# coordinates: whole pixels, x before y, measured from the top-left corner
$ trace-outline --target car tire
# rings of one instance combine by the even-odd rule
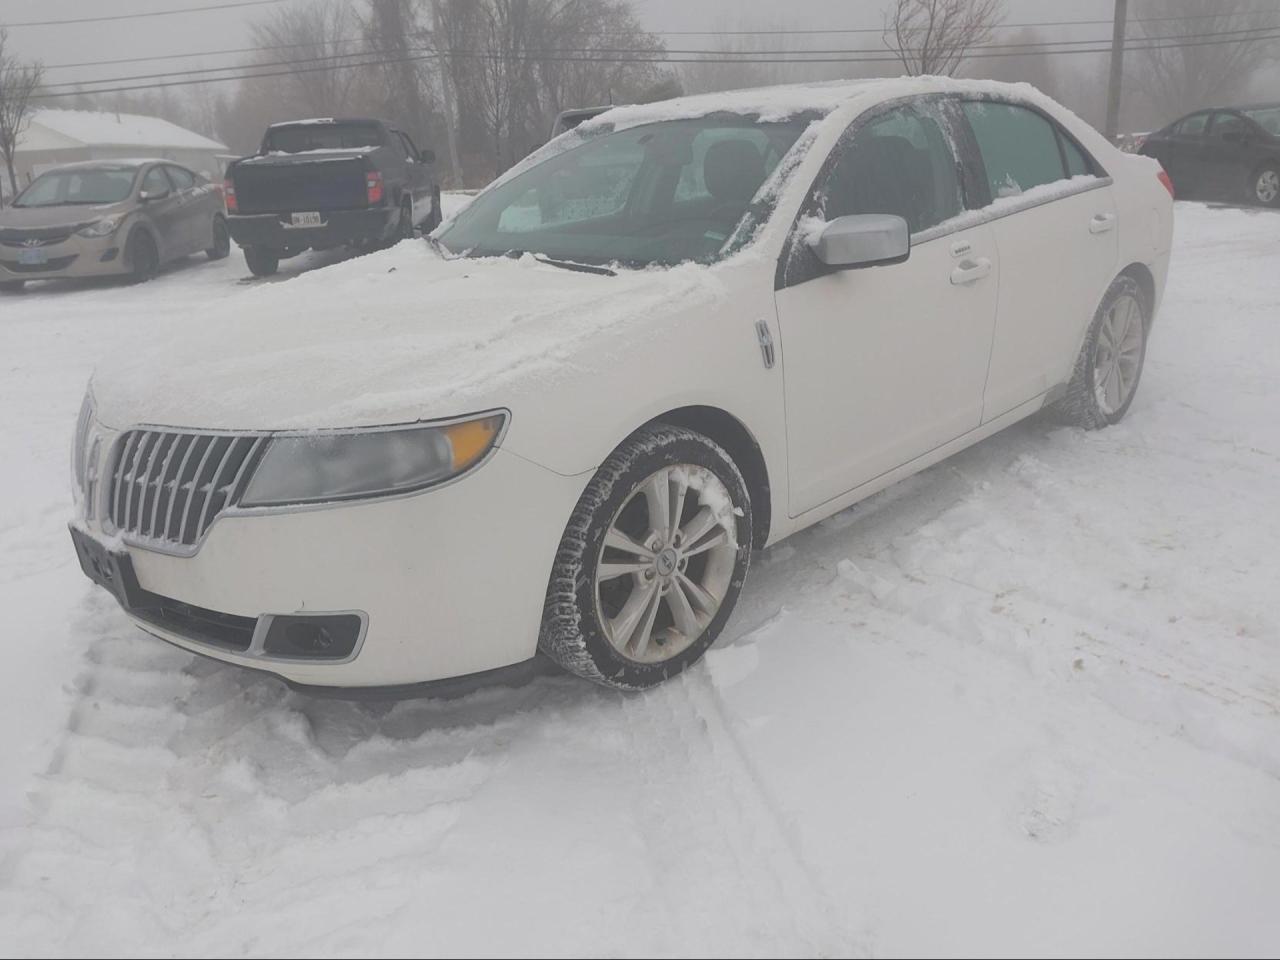
[[[539,638],[540,650],[568,671],[609,687],[636,690],[658,684],[696,662],[715,640],[736,603],[749,566],[752,537],[752,505],[743,476],[727,452],[710,438],[680,426],[657,424],[638,431],[610,455],[587,486],[571,516],[555,558]]]
[[[130,267],[129,279],[131,283],[144,283],[155,277],[159,271],[159,256],[155,241],[145,230],[138,229],[131,234],[126,245],[125,258]]]
[[[264,277],[274,275],[278,269],[280,256],[276,251],[268,248],[253,246],[244,249],[245,260],[253,276]]]
[[[1261,167],[1254,171],[1249,180],[1249,203],[1272,207],[1280,206],[1280,165],[1270,164]]]
[[[1116,423],[1125,416],[1135,395],[1144,365],[1147,336],[1150,325],[1150,307],[1142,288],[1134,278],[1124,274],[1111,283],[1089,328],[1065,395],[1056,405],[1055,410],[1062,422],[1087,429],[1099,429]]]
[[[0,292],[9,293],[17,293],[22,291],[27,281],[20,279],[18,280],[0,281]]]
[[[209,260],[214,261],[226,258],[230,252],[231,239],[226,221],[220,216],[216,216],[213,222],[213,244],[205,251]]]

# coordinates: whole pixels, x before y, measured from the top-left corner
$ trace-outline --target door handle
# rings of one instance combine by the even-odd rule
[[[1116,219],[1115,214],[1107,213],[1094,215],[1090,222],[1089,229],[1092,234],[1101,234],[1109,231],[1114,228]]]
[[[985,277],[990,273],[992,264],[990,258],[980,257],[975,260],[966,259],[953,269],[950,276],[950,282],[954,285],[963,285],[975,282]]]

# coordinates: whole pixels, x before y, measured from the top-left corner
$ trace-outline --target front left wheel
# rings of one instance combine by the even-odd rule
[[[657,684],[697,661],[714,641],[736,603],[749,565],[752,536],[751,502],[743,476],[725,449],[706,436],[682,427],[659,424],[638,432],[611,454],[588,485],[570,519],[554,562],[539,639],[539,649],[570,672],[614,688],[639,689]]]

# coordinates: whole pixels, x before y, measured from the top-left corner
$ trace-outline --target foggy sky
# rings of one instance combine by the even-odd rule
[[[47,65],[243,47],[250,45],[249,21],[270,13],[271,6],[238,8],[114,22],[10,29],[10,43],[21,58],[42,60]],[[813,29],[845,27],[880,27],[887,0],[637,0],[632,4],[645,28],[653,31],[762,28]],[[203,6],[220,0],[0,0],[0,24]],[[1104,18],[1110,15],[1113,0],[1006,0],[1009,21],[1025,21]],[[154,63],[50,70],[48,82],[72,81],[170,69],[222,66],[236,62],[233,56]],[[1106,27],[1055,28],[1056,39],[1078,39],[1107,35]],[[875,47],[880,43],[877,35],[839,35],[840,44],[852,47]],[[697,43],[697,38],[668,38],[669,47]],[[805,41],[815,46],[832,45],[829,38],[813,37]]]

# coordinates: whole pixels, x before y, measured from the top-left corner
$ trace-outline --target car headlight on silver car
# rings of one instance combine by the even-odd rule
[[[445,423],[280,436],[272,437],[239,503],[243,508],[316,503],[383,496],[415,491],[453,479],[480,463],[498,443],[508,418],[506,412],[491,412],[476,417]]]
[[[123,215],[114,215],[99,219],[82,227],[76,232],[80,235],[91,238],[99,238],[108,236],[116,230],[123,219]]]

